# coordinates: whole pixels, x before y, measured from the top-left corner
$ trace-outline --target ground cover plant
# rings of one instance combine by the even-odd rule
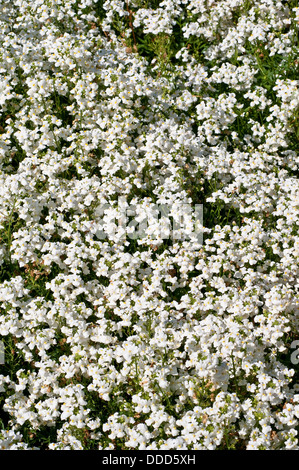
[[[297,1],[252,0],[0,0],[0,337],[4,358],[0,366],[0,448],[5,449],[141,449],[214,449],[299,449],[299,369],[297,351],[299,316],[299,161],[298,152],[299,120],[298,41],[299,7]],[[192,208],[178,237],[171,236],[168,221],[173,228],[181,208]],[[202,206],[201,242],[194,236],[195,209]],[[160,207],[168,208],[168,218],[157,213]],[[136,229],[146,219],[141,232]]]

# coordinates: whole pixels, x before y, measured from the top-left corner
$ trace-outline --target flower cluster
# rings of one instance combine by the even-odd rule
[[[298,338],[299,314],[299,231],[298,129],[299,104],[298,51],[299,9],[295,1],[252,0],[117,0],[101,2],[94,0],[0,0],[0,339],[4,345],[5,361],[0,366],[0,448],[5,449],[299,449],[299,371],[291,360],[291,343]],[[168,206],[171,220],[177,220],[179,207],[203,206],[203,244],[192,239],[192,211],[183,237],[170,238],[157,229],[157,207]],[[129,236],[146,215],[149,222],[139,237]],[[127,229],[122,222],[124,210],[136,217]]]

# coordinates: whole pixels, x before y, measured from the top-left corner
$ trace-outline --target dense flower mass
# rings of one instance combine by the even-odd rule
[[[299,158],[298,1],[267,0],[0,0],[0,338],[5,357],[0,366],[0,448],[5,449],[162,449],[299,449],[299,363],[296,352],[299,322]],[[197,235],[196,208],[202,208],[201,233],[203,241]]]

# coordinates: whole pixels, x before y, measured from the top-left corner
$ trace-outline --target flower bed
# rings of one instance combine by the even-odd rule
[[[205,0],[55,0],[1,0],[0,5],[0,243],[0,334],[2,357],[0,368],[0,446],[4,449],[113,449],[118,450],[183,449],[298,449],[299,395],[297,346],[299,315],[299,225],[298,138],[299,134],[298,39],[299,9],[297,1]]]

